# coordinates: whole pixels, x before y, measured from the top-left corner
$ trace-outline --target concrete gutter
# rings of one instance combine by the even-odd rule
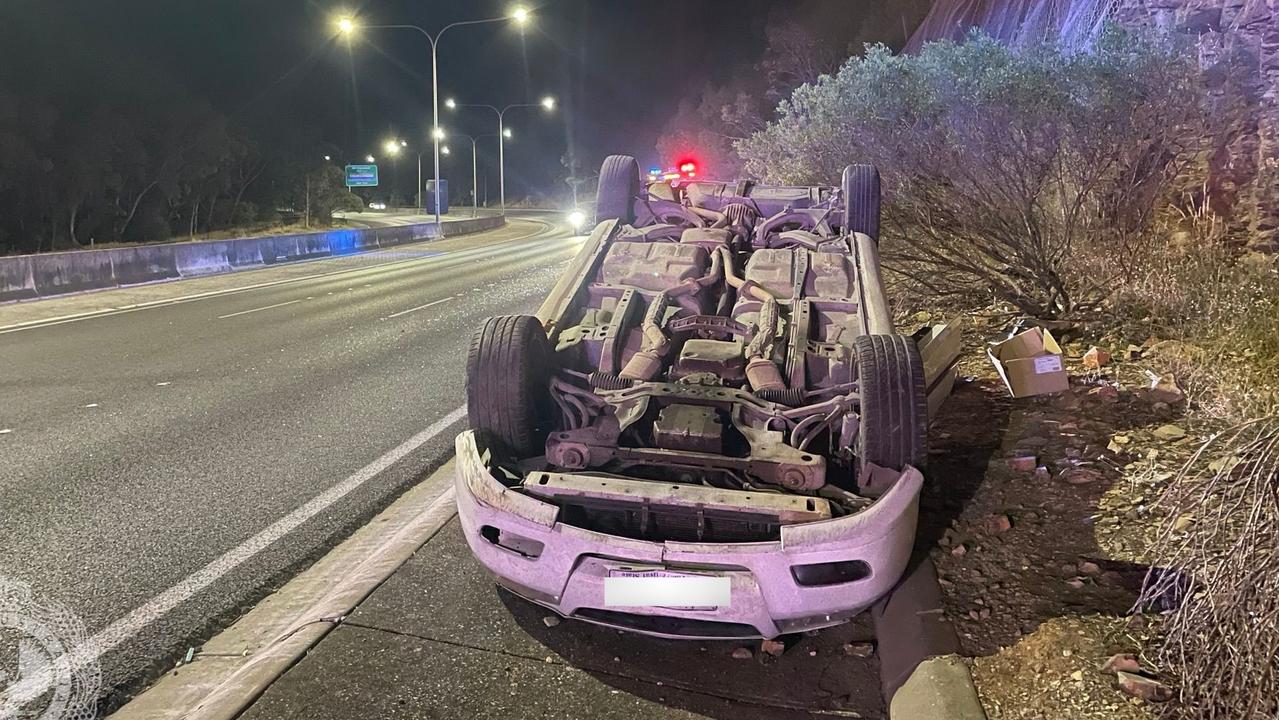
[[[444,526],[456,514],[452,480],[454,465],[452,460],[407,493],[319,561],[262,602],[230,627],[204,644],[191,662],[176,668],[111,716],[115,720],[232,720],[249,708],[276,679],[286,672]]]
[[[980,702],[967,665],[955,654],[924,660],[898,690],[889,704],[889,720],[987,720]]]
[[[439,227],[434,222],[400,226],[347,229],[319,232],[213,241],[144,245],[96,250],[83,250],[8,257],[0,257],[0,303],[45,298],[87,291],[217,274],[318,258],[352,254],[442,237],[441,226],[448,237],[497,229],[505,224],[505,216],[490,216],[471,219],[443,221]]]
[[[896,588],[872,608],[879,650],[882,689],[890,720],[987,720],[967,666],[958,655],[960,640],[945,615],[935,568],[930,558],[918,557]]]

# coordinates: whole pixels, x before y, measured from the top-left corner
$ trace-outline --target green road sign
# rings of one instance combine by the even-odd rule
[[[347,187],[374,187],[378,185],[378,167],[374,164],[366,164],[362,165],[345,165],[345,175],[346,179],[345,183]]]

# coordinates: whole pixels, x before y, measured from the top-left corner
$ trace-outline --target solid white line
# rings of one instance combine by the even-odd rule
[[[299,299],[272,305],[220,316],[216,319],[225,319],[257,312],[286,306],[301,302],[304,300]]]
[[[387,316],[387,319],[395,318],[401,316],[429,307],[443,303],[455,298],[451,295],[450,297],[435,301],[413,308],[406,310]]]
[[[63,660],[69,660],[69,668],[76,670],[98,661],[102,656],[136,635],[152,623],[238,567],[310,519],[321,513],[362,485],[448,429],[465,416],[467,407],[463,405],[342,481],[296,509],[247,540],[99,632],[65,656],[46,664],[45,668],[67,665]],[[38,670],[28,678],[9,687],[4,700],[17,708],[49,691],[52,682],[52,673]]]

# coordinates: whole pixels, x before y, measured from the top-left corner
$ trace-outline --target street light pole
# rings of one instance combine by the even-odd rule
[[[477,215],[478,202],[477,137],[461,133],[456,133],[457,136],[468,139],[472,145],[472,169],[473,189],[472,193],[473,211],[473,217]],[[487,137],[487,135],[480,135],[479,137]]]
[[[529,20],[529,11],[522,7],[517,7],[507,16],[477,20],[463,21],[448,24],[433,34],[416,25],[406,24],[398,24],[366,26],[372,29],[409,29],[417,31],[427,39],[431,46],[433,113],[433,126],[432,130],[433,144],[435,189],[434,196],[434,213],[437,227],[440,223],[440,152],[438,71],[438,43],[443,34],[451,28],[512,20],[522,26]],[[347,17],[338,20],[338,30],[348,36],[358,28],[354,19]],[[439,233],[443,236],[443,227]]]
[[[500,202],[501,211],[505,214],[504,161],[504,140],[508,137],[504,119],[505,113],[513,109],[541,107],[549,111],[554,109],[555,100],[548,96],[538,103],[520,103],[508,105],[500,109],[494,105],[457,103],[451,99],[445,103],[450,109],[463,108],[475,108],[486,109],[494,111],[498,118],[499,164]]]

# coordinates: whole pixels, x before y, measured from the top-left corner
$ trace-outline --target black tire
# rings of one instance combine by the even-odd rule
[[[899,335],[869,335],[856,338],[854,344],[860,399],[860,426],[856,451],[862,468],[868,463],[899,471],[908,465],[922,469],[927,457],[927,400],[923,362],[914,339]]]
[[[844,227],[847,232],[860,232],[878,241],[880,232],[881,198],[881,185],[879,173],[874,165],[859,164],[846,166],[842,180],[842,190],[845,200]]]
[[[641,191],[640,167],[634,157],[623,155],[613,155],[606,158],[601,168],[596,203],[596,223],[616,218],[620,223],[628,224],[634,222],[634,201]]]
[[[495,316],[487,319],[473,337],[468,356],[466,392],[470,427],[490,441],[496,441],[517,457],[542,455],[546,435],[549,430],[549,399],[548,378],[550,352],[545,332],[536,318],[529,316]]]

